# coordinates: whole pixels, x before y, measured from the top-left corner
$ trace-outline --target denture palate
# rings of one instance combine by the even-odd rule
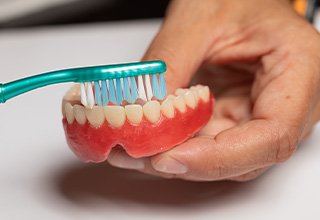
[[[203,102],[208,102],[210,98],[210,92],[208,86],[198,85],[197,86],[193,86],[188,89],[182,89],[180,88],[175,91],[174,95],[169,95],[162,101],[154,100],[146,101],[143,105],[137,104],[128,104],[124,106],[109,105],[101,107],[96,105],[92,108],[84,107],[80,102],[80,92],[78,86],[71,88],[64,98],[63,103],[63,116],[67,119],[68,125],[76,122],[81,125],[83,125],[88,122],[93,127],[98,129],[102,124],[107,122],[110,127],[119,128],[127,121],[133,125],[138,125],[142,122],[143,118],[152,123],[155,124],[160,120],[161,116],[171,119],[175,116],[175,112],[185,113],[188,107],[192,110],[196,109],[200,100]]]

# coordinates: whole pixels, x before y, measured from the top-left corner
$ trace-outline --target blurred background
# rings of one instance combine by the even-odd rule
[[[0,0],[0,29],[9,28],[14,28],[49,25],[57,25],[83,23],[108,21],[131,20],[154,18],[160,18],[164,16],[165,10],[168,4],[169,0]],[[314,23],[317,28],[320,29],[320,13],[318,9],[319,4],[319,0],[290,0],[297,11],[308,20]]]
[[[0,28],[11,28],[37,26],[48,25],[57,25],[83,23],[93,22],[110,21],[136,19],[156,18],[163,17],[165,10],[169,0],[0,0]]]

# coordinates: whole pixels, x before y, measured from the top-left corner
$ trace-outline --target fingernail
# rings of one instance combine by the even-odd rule
[[[116,167],[128,169],[133,169],[137,170],[144,169],[145,166],[144,163],[143,159],[138,159],[132,158],[126,155],[122,154],[116,154],[114,155],[113,155],[108,158],[108,162],[112,165]]]
[[[165,157],[154,163],[153,164],[153,168],[158,171],[161,172],[171,174],[183,174],[187,172],[188,170],[186,166],[180,162],[170,157]]]

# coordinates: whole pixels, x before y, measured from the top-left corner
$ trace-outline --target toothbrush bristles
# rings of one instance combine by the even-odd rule
[[[121,78],[97,81],[84,83],[80,83],[81,97],[81,103],[85,106],[93,109],[94,105],[103,106],[109,105],[111,103],[116,105],[120,105],[124,102],[133,104],[139,99],[145,101],[149,101],[154,98],[158,100],[162,100],[166,95],[166,86],[164,77],[162,72],[158,74],[147,74],[143,76],[133,77]]]

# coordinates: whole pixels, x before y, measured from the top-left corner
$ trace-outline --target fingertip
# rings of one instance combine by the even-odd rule
[[[108,160],[107,160],[109,164],[115,167],[127,169],[140,170],[144,169],[145,167],[145,162],[143,158],[133,158],[128,155],[124,150],[119,149],[115,149],[113,150],[112,150],[108,157]]]
[[[159,172],[169,174],[183,174],[187,173],[188,169],[186,165],[185,164],[170,156],[166,155],[165,156],[161,156],[155,157],[151,159],[151,164],[153,168],[154,169]]]
[[[190,173],[196,173],[200,170],[205,169],[203,163],[207,160],[204,160],[206,155],[207,150],[205,150],[208,146],[207,142],[209,138],[199,137],[195,137],[183,143],[168,151],[161,154],[156,155],[151,158],[151,164],[154,169],[159,172],[170,174],[174,174],[178,175]]]

